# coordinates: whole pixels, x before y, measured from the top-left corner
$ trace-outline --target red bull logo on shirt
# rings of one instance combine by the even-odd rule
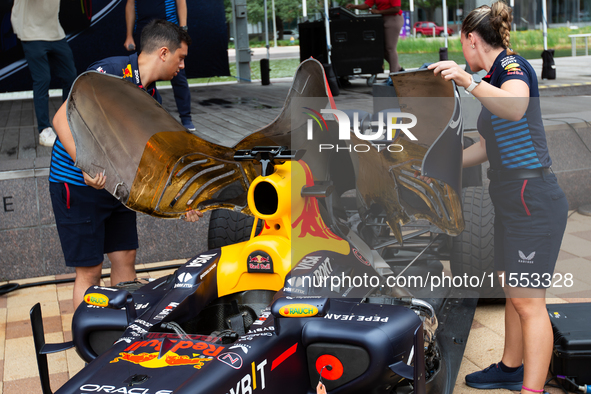
[[[123,76],[123,78],[132,78],[133,76],[131,65],[132,64],[128,64],[127,67],[122,70]]]

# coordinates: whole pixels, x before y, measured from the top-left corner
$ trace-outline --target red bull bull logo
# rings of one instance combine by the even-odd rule
[[[179,355],[170,351],[160,358],[158,358],[158,352],[150,353],[145,353],[136,354],[124,352],[119,353],[119,357],[117,357],[109,363],[115,363],[121,361],[127,361],[141,366],[147,368],[160,368],[174,366],[192,365],[195,369],[200,369],[204,366],[206,362],[211,361],[213,357],[208,357],[198,354],[193,354],[193,356],[183,355]]]
[[[110,362],[113,363],[124,361],[134,363],[146,368],[159,368],[175,366],[192,365],[195,369],[200,369],[208,362],[219,355],[224,348],[216,345],[204,342],[198,341],[172,339],[156,339],[135,342],[130,345],[114,359]],[[164,341],[166,341],[166,345],[162,348]],[[165,350],[170,347],[168,351]]]
[[[291,257],[293,262],[298,262],[304,257],[315,251],[323,250],[332,251],[344,255],[348,255],[350,251],[350,246],[348,242],[342,239],[333,233],[323,221],[319,211],[318,200],[314,197],[307,197],[300,212],[296,211],[292,212],[292,218],[295,218],[292,223],[292,255]],[[314,178],[309,167],[303,163],[296,165],[292,165],[292,177],[296,177],[300,181],[304,180],[306,186],[314,186]]]
[[[309,317],[314,316],[318,314],[318,308],[312,305],[306,304],[290,304],[281,308],[279,311],[280,314],[285,317]]]
[[[123,77],[124,78],[132,78],[133,76],[132,69],[130,64],[128,64],[126,68],[122,69]]]
[[[259,255],[251,257],[249,257],[249,262],[254,263],[265,263],[270,261],[270,258]]]
[[[152,353],[142,353],[138,354],[128,353],[123,352],[119,353],[119,357],[117,357],[110,362],[113,363],[120,361],[126,361],[134,363],[139,364],[156,359],[158,356],[158,352]]]
[[[258,250],[249,254],[247,261],[247,267],[249,273],[273,273],[273,263],[272,259],[270,255],[263,251]]]

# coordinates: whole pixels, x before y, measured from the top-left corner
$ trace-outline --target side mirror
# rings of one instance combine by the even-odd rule
[[[126,290],[97,286],[96,286],[91,286],[86,292],[83,298],[86,304],[114,309],[121,309],[125,308],[126,310],[128,324],[134,321],[137,317],[133,296]]]

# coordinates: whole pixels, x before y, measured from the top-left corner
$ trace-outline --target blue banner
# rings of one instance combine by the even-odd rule
[[[125,0],[62,0],[60,7],[60,21],[66,33],[68,41],[73,53],[78,74],[85,71],[90,64],[107,57],[130,55],[123,47],[126,35],[125,14]],[[187,78],[194,78],[230,75],[227,51],[228,36],[223,1],[187,0],[188,15],[187,22],[192,41],[188,56],[185,61]],[[12,30],[10,19],[12,3],[3,1],[0,6],[0,92],[32,90],[32,81],[20,42]],[[52,81],[51,88],[59,88],[59,81]]]

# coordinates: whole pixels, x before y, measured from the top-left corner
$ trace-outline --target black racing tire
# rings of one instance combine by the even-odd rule
[[[223,209],[217,209],[212,212],[209,225],[208,238],[208,247],[210,250],[245,241],[250,239],[252,228],[255,218],[241,213]],[[257,229],[257,235],[262,229],[263,221],[259,219]]]
[[[462,276],[466,273],[468,277],[476,276],[481,280],[485,274],[485,282],[481,288],[472,290],[479,290],[481,301],[488,302],[499,302],[500,299],[504,299],[504,292],[497,280],[494,268],[494,208],[486,186],[475,186],[462,189],[463,209],[465,228],[461,234],[452,238],[452,248],[450,256],[450,268],[454,276]],[[492,283],[495,285],[491,288],[491,272],[494,276]]]

